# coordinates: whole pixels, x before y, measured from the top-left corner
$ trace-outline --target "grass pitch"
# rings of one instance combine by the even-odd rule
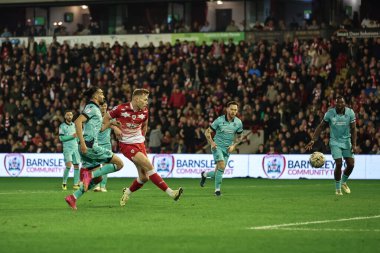
[[[245,252],[377,252],[380,245],[380,181],[369,181],[353,180],[348,182],[353,194],[338,197],[334,195],[334,180],[290,180],[224,179],[221,198],[213,197],[213,183],[209,178],[204,189],[199,187],[199,179],[167,179],[168,184],[173,188],[183,186],[184,194],[180,201],[175,202],[149,182],[139,191],[133,194],[127,205],[123,208],[118,205],[122,187],[129,185],[133,179],[109,179],[108,186],[109,193],[87,193],[77,202],[78,210],[73,212],[65,203],[64,198],[71,190],[65,192],[60,190],[61,178],[0,178],[0,252],[66,252],[150,252],[154,253]]]

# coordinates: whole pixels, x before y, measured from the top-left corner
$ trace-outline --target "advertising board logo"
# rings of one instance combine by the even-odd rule
[[[4,160],[4,167],[9,175],[13,177],[17,177],[22,171],[24,167],[25,163],[25,160],[23,155],[21,154],[6,154]]]
[[[153,165],[157,172],[162,177],[168,177],[172,174],[174,167],[174,156],[169,154],[158,154],[153,157],[153,162],[152,160]]]
[[[268,178],[275,179],[280,178],[283,173],[285,170],[286,165],[286,161],[284,156],[279,154],[268,154],[263,157],[262,163],[262,167],[264,172]]]

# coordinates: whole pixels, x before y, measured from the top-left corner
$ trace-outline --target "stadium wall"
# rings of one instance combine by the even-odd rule
[[[238,155],[232,154],[228,163],[224,177],[226,178],[241,177],[247,177],[277,179],[298,179],[302,178],[313,179],[332,179],[335,166],[334,161],[330,155],[327,155],[325,165],[321,168],[317,169],[310,166],[309,160],[309,155]],[[0,154],[0,177],[62,177],[65,166],[62,154],[50,154],[12,153],[10,154]],[[208,171],[213,170],[215,166],[212,155],[208,154],[157,154],[159,155],[149,154],[149,157],[158,173],[165,178],[199,178],[200,173],[205,170]],[[380,155],[356,155],[355,160],[356,166],[350,178],[353,179],[380,179],[380,170],[378,166],[380,163]],[[119,154],[124,162],[124,167],[121,171],[108,175],[111,177],[136,177],[137,173],[134,164],[123,156]],[[73,177],[73,170],[69,174]]]
[[[210,33],[186,33],[164,34],[144,34],[122,35],[100,35],[78,36],[57,36],[57,41],[62,44],[66,41],[69,45],[74,46],[74,44],[90,44],[91,42],[97,47],[103,42],[112,45],[117,41],[121,44],[125,43],[131,47],[137,41],[140,47],[147,47],[151,42],[155,46],[159,46],[160,42],[174,44],[177,39],[182,40],[195,41],[197,44],[201,44],[204,40],[208,44],[212,43],[214,39],[227,41],[231,38],[237,44],[245,38],[243,32],[214,32]],[[10,41],[14,44],[22,44],[27,45],[28,41],[28,37],[12,37]],[[34,37],[35,40],[38,44],[42,39],[48,46],[53,40],[53,36],[44,36],[42,37]]]
[[[113,44],[117,41],[121,44],[125,43],[131,47],[136,42],[138,42],[140,47],[146,47],[152,42],[154,46],[158,46],[161,42],[166,43],[168,42],[174,44],[177,39],[181,41],[193,41],[198,44],[200,44],[204,41],[210,45],[215,40],[222,40],[226,42],[230,39],[232,39],[236,45],[242,40],[250,41],[251,40],[265,40],[272,41],[276,40],[282,42],[288,38],[292,39],[296,37],[303,40],[308,40],[317,37],[328,38],[335,33],[337,37],[356,38],[376,38],[380,36],[380,29],[342,30],[335,31],[333,30],[321,29],[323,30],[276,31],[264,32],[266,31],[244,32],[222,32],[200,33],[184,33],[162,34],[142,34],[120,35],[99,35],[77,36],[57,36],[57,42],[62,43],[66,42],[72,46],[75,44],[90,44],[91,41],[97,48],[101,42]],[[28,37],[12,37],[10,40],[12,44],[22,44],[27,45],[28,41]],[[48,45],[52,42],[53,38],[52,36],[44,36],[42,37],[34,37],[35,40],[38,44],[42,39]],[[5,38],[0,38],[1,43]]]

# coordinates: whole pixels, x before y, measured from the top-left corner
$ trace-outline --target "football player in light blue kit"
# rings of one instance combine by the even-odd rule
[[[114,121],[108,121],[108,125],[105,125],[103,121],[103,124],[102,131],[99,132],[98,137],[98,145],[110,151],[112,151],[111,137],[111,131],[115,126],[113,125]],[[107,192],[106,186],[107,182],[107,174],[102,176],[103,179],[102,179],[101,183],[97,185],[94,189],[95,192]],[[108,105],[107,104],[105,100],[104,103],[100,106],[102,117],[106,114]]]
[[[238,110],[238,102],[232,101],[227,104],[226,114],[221,116],[216,119],[206,131],[205,134],[206,138],[211,146],[211,151],[213,155],[216,166],[215,171],[205,172],[204,170],[201,174],[200,186],[203,187],[205,183],[207,177],[215,178],[215,196],[221,196],[221,187],[223,174],[228,161],[229,155],[234,151],[241,140],[241,136],[243,129],[242,121],[236,117]],[[214,140],[211,135],[213,131],[215,133]]]
[[[318,126],[314,133],[310,142],[305,146],[306,150],[310,150],[322,131],[328,124],[330,128],[330,140],[329,144],[331,149],[332,156],[336,164],[334,172],[334,176],[336,183],[336,195],[342,195],[341,187],[347,194],[351,193],[350,189],[347,185],[347,181],[354,168],[354,152],[356,151],[357,139],[357,135],[355,114],[353,110],[345,106],[345,99],[341,96],[336,97],[336,105],[334,108],[330,108],[326,113],[322,121]],[[342,158],[344,158],[347,165],[342,177]]]
[[[104,95],[102,89],[95,87],[90,87],[84,94],[88,102],[87,103],[83,111],[75,121],[76,133],[80,143],[80,153],[82,160],[81,180],[83,184],[72,194],[67,196],[65,200],[70,207],[75,210],[77,209],[76,202],[88,189],[93,189],[96,185],[102,181],[102,175],[108,174],[120,170],[123,166],[123,161],[111,151],[99,146],[98,141],[98,135],[101,129],[102,131],[103,120],[99,106],[104,103]]]
[[[62,189],[67,191],[67,181],[69,176],[69,172],[73,164],[74,166],[74,182],[73,189],[79,189],[79,170],[80,156],[78,148],[78,140],[76,134],[75,124],[72,122],[73,118],[73,112],[70,110],[66,110],[64,116],[65,120],[59,127],[59,139],[63,144],[63,152],[65,164],[66,167],[64,171],[63,176]]]

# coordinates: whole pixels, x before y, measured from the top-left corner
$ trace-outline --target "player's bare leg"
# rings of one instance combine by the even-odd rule
[[[137,166],[138,176],[132,183],[129,187],[127,187],[123,188],[123,194],[120,200],[120,206],[125,206],[130,197],[131,193],[136,191],[140,189],[149,179],[146,173],[141,166]]]
[[[144,170],[151,181],[159,188],[164,191],[171,197],[176,201],[179,199],[183,192],[183,190],[181,187],[176,190],[172,190],[161,177],[155,170],[154,172],[154,168],[150,161],[144,153],[138,152],[133,158],[133,162],[138,166],[144,169]]]

